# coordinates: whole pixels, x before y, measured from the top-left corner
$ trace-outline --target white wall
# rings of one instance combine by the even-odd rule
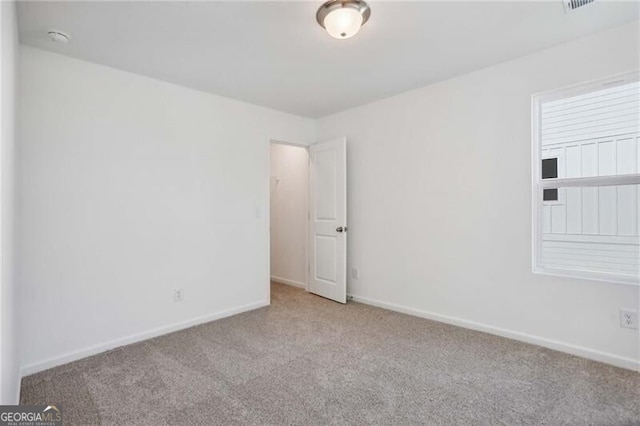
[[[305,287],[307,283],[308,199],[308,182],[309,164],[308,151],[303,147],[275,143],[271,145],[271,205],[270,211],[271,251],[271,276],[274,280],[288,284]]]
[[[621,307],[638,309],[639,287],[532,274],[531,197],[531,94],[639,68],[639,23],[633,23],[531,55],[325,118],[318,122],[318,139],[347,135],[349,154],[349,265],[360,269],[360,279],[349,281],[349,292],[362,300],[417,314],[526,340],[629,367],[639,367],[639,331],[620,328],[618,311]]]
[[[0,65],[0,174],[0,248],[1,252],[0,261],[0,404],[17,404],[19,388],[19,366],[17,348],[17,314],[14,308],[16,303],[16,294],[13,275],[13,192],[15,116],[15,90],[17,59],[18,50],[15,5],[14,1],[0,1],[0,48],[1,52]]]
[[[21,363],[27,373],[175,328],[267,304],[269,299],[268,222],[268,161],[269,139],[292,140],[307,143],[314,139],[315,125],[313,121],[31,48],[20,47],[17,218],[18,259],[17,273],[21,303]],[[173,302],[173,288],[184,289],[184,302]]]

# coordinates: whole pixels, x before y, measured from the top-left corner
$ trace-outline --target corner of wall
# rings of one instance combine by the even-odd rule
[[[14,261],[13,255],[14,183],[15,114],[18,43],[16,5],[15,0],[0,1],[0,103],[1,107],[0,122],[0,244],[1,248],[0,263],[0,368],[0,404],[15,404],[19,403],[20,382],[18,352],[17,312],[15,308],[16,290],[13,265]]]

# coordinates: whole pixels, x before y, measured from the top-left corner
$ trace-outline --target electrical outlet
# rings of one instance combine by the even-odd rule
[[[360,274],[359,273],[359,269],[357,268],[352,268],[352,278],[357,279],[359,279]]]
[[[181,289],[174,289],[174,302],[179,302],[183,301],[183,290]]]
[[[620,323],[621,327],[634,329],[638,329],[638,311],[626,309],[620,309]]]

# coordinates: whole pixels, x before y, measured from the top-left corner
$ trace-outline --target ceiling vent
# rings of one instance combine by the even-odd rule
[[[565,12],[568,13],[575,10],[579,8],[587,5],[595,1],[596,0],[563,0],[563,1],[565,8]]]

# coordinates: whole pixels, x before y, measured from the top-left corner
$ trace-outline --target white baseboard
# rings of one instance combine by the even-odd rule
[[[297,281],[283,278],[275,276],[270,276],[271,280],[280,283],[305,289],[306,289],[306,284],[302,282]]]
[[[389,303],[365,297],[355,295],[351,295],[354,301],[402,313],[423,318],[500,336],[536,345],[577,356],[597,361],[619,367],[635,371],[640,371],[640,360],[620,356],[567,343],[506,329],[483,324],[475,322],[409,307]]]
[[[205,323],[264,307],[269,305],[270,301],[261,301],[191,319],[170,325],[157,328],[144,332],[113,340],[108,342],[95,345],[24,366],[20,369],[20,376],[23,377],[61,365],[94,355],[122,346],[138,342]]]

